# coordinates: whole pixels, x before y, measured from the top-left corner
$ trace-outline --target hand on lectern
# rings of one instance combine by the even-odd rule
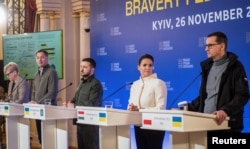
[[[37,104],[37,102],[33,100],[32,100],[27,103],[31,104]]]
[[[62,104],[63,107],[67,107],[74,108],[74,104],[70,102],[66,101],[62,103]]]
[[[217,111],[216,111],[211,114],[217,115],[216,116],[216,120],[218,124],[218,125],[222,124],[222,123],[227,117],[227,115],[225,111],[221,110]]]
[[[128,106],[128,110],[133,111],[139,111],[139,108],[137,106],[132,103],[131,102]]]

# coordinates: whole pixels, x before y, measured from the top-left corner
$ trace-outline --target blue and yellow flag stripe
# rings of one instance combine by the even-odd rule
[[[175,127],[182,127],[182,117],[178,116],[173,116],[172,119],[172,126]]]
[[[106,122],[107,121],[106,117],[106,113],[99,113],[99,121],[102,122]]]
[[[29,115],[29,108],[27,107],[25,107],[24,110],[25,115]]]
[[[4,113],[9,113],[9,107],[8,106],[4,106]]]

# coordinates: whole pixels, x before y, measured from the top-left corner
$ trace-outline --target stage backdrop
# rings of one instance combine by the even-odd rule
[[[244,65],[249,78],[250,76],[250,0],[176,0],[172,1],[168,0],[91,0],[91,55],[97,62],[96,76],[100,79],[104,88],[104,100],[109,100],[114,102],[114,108],[126,109],[128,103],[130,84],[139,78],[139,73],[137,69],[137,65],[139,57],[147,52],[155,57],[154,70],[158,75],[158,77],[165,81],[168,89],[167,102],[167,108],[176,107],[179,101],[187,100],[189,101],[197,96],[200,83],[200,61],[206,59],[205,44],[206,35],[215,31],[221,31],[226,33],[228,37],[228,50],[237,54]],[[245,112],[245,127],[244,131],[250,132],[250,116],[249,112]],[[249,102],[245,111],[249,111],[250,107]]]

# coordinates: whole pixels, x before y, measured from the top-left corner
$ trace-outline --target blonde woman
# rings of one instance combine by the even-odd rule
[[[9,62],[8,64],[4,66],[4,73],[10,81],[8,85],[8,93],[6,97],[5,101],[9,102],[13,102],[21,104],[23,103],[27,103],[29,100],[29,93],[30,91],[29,86],[27,82],[19,73],[19,69],[18,65],[14,62]]]

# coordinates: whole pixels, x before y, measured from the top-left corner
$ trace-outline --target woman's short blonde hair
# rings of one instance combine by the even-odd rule
[[[14,62],[9,62],[8,64],[4,66],[4,74],[5,74],[15,71],[18,73],[19,71],[18,65]]]

